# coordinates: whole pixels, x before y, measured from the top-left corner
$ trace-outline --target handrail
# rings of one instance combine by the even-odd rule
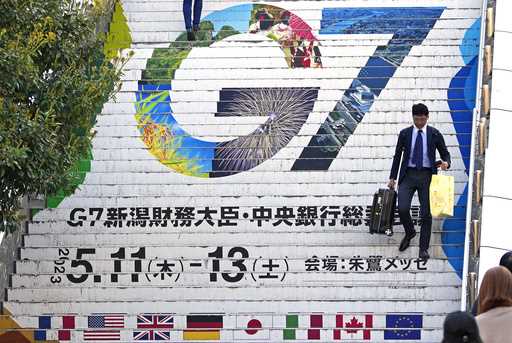
[[[462,278],[461,311],[465,311],[467,307],[469,268],[470,242],[470,235],[473,211],[473,196],[472,192],[474,180],[475,165],[477,152],[476,150],[477,136],[477,129],[481,112],[481,107],[482,103],[481,98],[482,94],[483,74],[483,64],[485,49],[486,30],[484,26],[487,20],[487,14],[488,0],[483,0],[481,11],[481,25],[477,81],[475,104],[475,107],[473,111],[473,117],[471,145],[471,152],[470,165],[468,173],[468,191],[466,213],[465,240],[464,241],[464,260]]]

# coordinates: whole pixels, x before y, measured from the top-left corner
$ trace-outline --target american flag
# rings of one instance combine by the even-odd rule
[[[137,316],[137,329],[146,329],[142,331],[133,331],[133,339],[137,341],[170,341],[170,331],[174,326],[174,318],[172,314],[141,314]]]
[[[103,314],[99,315],[94,315],[88,316],[88,326],[89,330],[84,330],[84,341],[109,341],[120,340],[120,330],[114,330],[117,329],[124,328],[124,315],[118,314]]]

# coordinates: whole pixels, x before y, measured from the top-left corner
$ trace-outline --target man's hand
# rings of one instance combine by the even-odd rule
[[[388,188],[393,190],[395,189],[396,181],[394,179],[390,179],[388,183]]]
[[[439,167],[444,171],[448,169],[449,167],[449,166],[448,162],[442,161],[442,162]]]

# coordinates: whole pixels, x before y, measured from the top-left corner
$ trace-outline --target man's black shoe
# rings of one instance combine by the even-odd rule
[[[420,250],[419,253],[419,258],[426,261],[426,259],[427,261],[430,257],[427,250]]]
[[[195,35],[193,31],[187,31],[187,40],[190,41],[195,41],[196,37],[195,39]]]
[[[402,240],[399,247],[399,251],[402,252],[406,250],[409,246],[410,245],[410,241],[416,236],[416,233],[412,234],[414,235],[408,236],[406,235]]]

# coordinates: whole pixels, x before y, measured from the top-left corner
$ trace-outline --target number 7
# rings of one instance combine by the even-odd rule
[[[438,7],[408,7],[400,8],[392,7],[390,8],[327,8],[323,10],[320,33],[325,34],[394,34],[387,45],[378,47],[351,85],[344,93],[317,132],[312,138],[292,167],[294,171],[307,170],[328,170],[331,164],[363,118],[411,50],[413,46],[421,45],[445,9]]]

